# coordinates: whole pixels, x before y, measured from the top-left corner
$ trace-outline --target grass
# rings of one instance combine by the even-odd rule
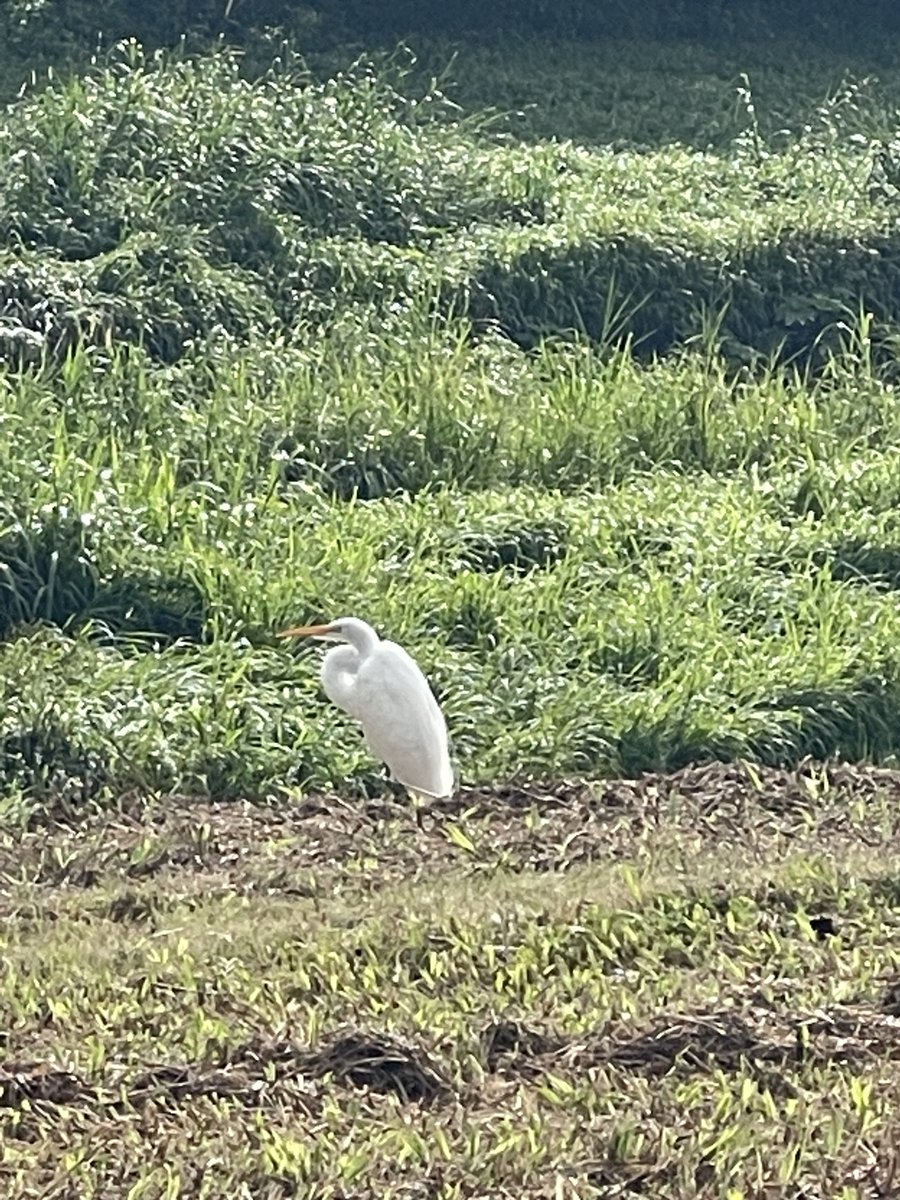
[[[10,111],[4,140],[7,278],[0,598],[9,802],[16,813],[57,793],[98,796],[144,788],[263,798],[293,787],[373,787],[371,766],[354,732],[321,702],[310,651],[289,652],[271,636],[287,620],[355,612],[414,647],[444,701],[467,782],[670,768],[711,756],[794,763],[809,753],[885,758],[897,752],[897,678],[888,649],[895,635],[895,398],[888,276],[874,316],[856,302],[783,294],[790,237],[876,236],[893,210],[863,186],[888,119],[889,91],[850,86],[821,104],[799,135],[779,148],[752,122],[722,150],[668,146],[656,153],[501,140],[473,116],[460,120],[439,89],[407,93],[363,64],[321,83],[289,57],[258,79],[244,79],[233,55],[145,57],[127,44],[106,65],[29,95]],[[741,298],[717,315],[725,259],[742,248],[784,261],[764,295],[765,271],[749,290],[766,312],[747,341],[800,336],[819,369],[745,356],[732,319]],[[629,238],[645,293],[624,299],[602,259]],[[654,323],[669,314],[673,353],[649,359],[640,331],[652,307]],[[682,286],[696,267],[712,289],[704,296]],[[584,287],[593,313],[570,306]],[[824,320],[834,303],[846,309],[842,323]]]
[[[847,44],[832,48],[823,39],[811,54],[807,43],[764,36],[707,43],[681,41],[676,48],[664,40],[625,38],[611,28],[601,41],[568,40],[505,32],[502,37],[485,34],[476,41],[445,38],[413,41],[406,57],[413,77],[423,87],[432,79],[442,80],[463,112],[503,114],[507,129],[529,144],[549,139],[593,147],[640,148],[648,153],[676,143],[702,151],[733,152],[735,138],[746,131],[749,117],[754,117],[764,138],[800,136],[813,115],[832,109],[849,80],[866,81],[873,87],[862,105],[868,110],[858,129],[870,135],[879,110],[890,130],[888,111],[899,99],[890,37],[881,45]],[[348,65],[347,48],[324,52],[311,49],[310,59],[323,73]],[[398,61],[397,51],[384,51],[389,61]],[[754,111],[748,114],[748,83]],[[718,14],[723,33],[727,13]]]
[[[897,634],[894,440],[898,433],[894,392],[848,353],[815,385],[770,375],[735,383],[721,365],[690,352],[648,368],[628,356],[557,344],[528,356],[493,338],[479,341],[402,316],[395,339],[382,327],[339,352],[328,337],[311,347],[237,350],[213,361],[154,371],[128,353],[104,363],[83,350],[68,357],[65,394],[55,374],[24,372],[7,377],[2,601],[6,736],[50,736],[46,679],[52,674],[52,728],[103,769],[97,788],[147,787],[261,797],[284,786],[368,785],[371,768],[357,735],[319,697],[315,651],[287,651],[272,635],[287,621],[353,611],[414,647],[444,701],[464,778],[470,781],[674,767],[699,757],[741,754],[771,763],[797,761],[809,752],[883,758],[897,753],[897,678],[889,648]]]
[[[323,1195],[592,1195],[649,1186],[659,1196],[832,1194],[860,1198],[889,1187],[894,1171],[895,1042],[896,776],[808,770],[790,776],[726,768],[659,782],[513,797],[470,794],[421,834],[407,812],[359,806],[242,807],[171,803],[6,841],[3,1003],[8,1015],[2,1086],[5,1154],[0,1169],[10,1196],[50,1195],[61,1182],[84,1195],[284,1195],[308,1186]]]
[[[897,337],[897,77],[888,60],[693,47],[583,50],[523,42],[462,48],[450,81],[433,82],[450,50],[436,42],[407,67],[282,54],[262,68],[225,51],[147,55],[133,44],[26,90],[0,120],[0,948],[0,1176],[6,1196],[244,1197],[595,1196],[889,1196],[896,1178],[896,762],[900,749]],[[417,825],[391,802],[355,728],[322,699],[316,649],[278,641],[284,623],[359,614],[417,655],[445,709],[464,790]],[[523,114],[487,119],[485,104]]]

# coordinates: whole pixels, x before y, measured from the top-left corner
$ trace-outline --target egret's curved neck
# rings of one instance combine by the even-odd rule
[[[341,634],[344,640],[356,651],[360,658],[364,658],[374,650],[380,641],[379,636],[372,627],[363,621],[351,618],[341,620]]]
[[[365,711],[359,707],[356,695],[357,674],[364,660],[376,650],[381,639],[367,623],[354,619],[345,619],[340,622],[340,632],[345,643],[332,648],[326,655],[322,665],[320,677],[326,693],[334,703],[359,719],[364,717]]]

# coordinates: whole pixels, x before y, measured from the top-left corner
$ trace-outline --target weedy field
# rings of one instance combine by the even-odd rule
[[[0,1077],[3,1142],[0,1175],[7,1196],[328,1197],[892,1196],[897,1176],[898,988],[896,848],[900,775],[886,771],[809,767],[793,772],[719,765],[631,782],[466,792],[420,832],[406,809],[321,796],[273,806],[169,799],[4,838],[3,1062]]]
[[[273,1197],[889,1197],[897,1183],[898,825],[900,726],[897,352],[900,329],[900,77],[889,62],[755,48],[549,46],[463,47],[443,80],[450,46],[350,65],[337,54],[146,52],[126,42],[95,63],[31,82],[0,124],[0,867],[0,1182],[9,1197]],[[355,730],[319,694],[315,648],[288,648],[273,636],[286,622],[358,614],[415,652],[446,710],[463,788],[420,829],[389,797]]]

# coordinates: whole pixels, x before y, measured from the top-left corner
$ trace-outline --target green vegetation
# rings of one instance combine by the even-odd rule
[[[813,754],[892,755],[900,738],[895,641],[897,411],[893,367],[899,282],[890,245],[894,185],[871,183],[889,155],[887,99],[851,84],[819,105],[796,138],[770,150],[744,85],[746,126],[723,151],[670,146],[644,151],[503,138],[484,120],[460,116],[436,88],[419,92],[366,67],[320,82],[287,55],[257,80],[243,79],[231,54],[147,60],[127,45],[107,65],[33,93],[9,110],[2,146],[4,487],[0,536],[4,775],[14,809],[70,793],[113,796],[134,787],[259,798],[292,786],[372,786],[372,770],[356,734],[320,701],[313,652],[290,653],[271,636],[283,621],[357,612],[416,650],[445,702],[465,781],[631,771],[737,754],[776,764]]]
[[[246,52],[118,46],[101,57],[34,81],[0,120],[0,997],[0,1191],[12,1197],[353,1197],[712,1197],[889,1196],[896,1177],[896,772],[810,765],[827,758],[889,763],[900,753],[899,349],[900,76],[877,57],[759,49],[483,41],[451,58],[450,43],[355,62],[333,43],[302,59],[285,43],[255,38]],[[416,654],[444,706],[465,787],[420,829],[391,803],[354,727],[322,699],[316,649],[277,641],[284,623],[358,614]]]

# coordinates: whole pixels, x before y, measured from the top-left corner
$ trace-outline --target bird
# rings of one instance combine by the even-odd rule
[[[417,662],[397,643],[381,638],[371,625],[356,617],[343,617],[326,624],[311,624],[281,630],[278,637],[308,637],[341,643],[327,652],[321,666],[320,679],[327,698],[361,724],[365,740],[372,754],[387,766],[391,777],[411,794],[419,824],[421,800],[445,800],[453,795],[455,785],[445,718]]]

